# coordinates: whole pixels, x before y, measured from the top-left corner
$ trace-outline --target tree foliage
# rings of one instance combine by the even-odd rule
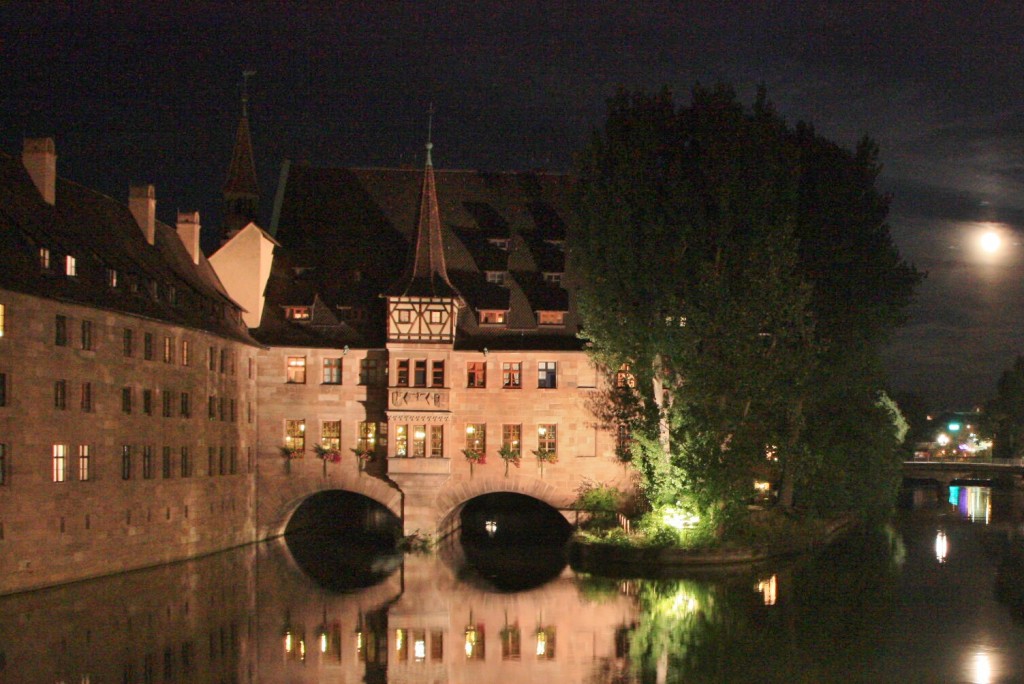
[[[816,135],[809,125],[787,126],[761,91],[752,107],[744,108],[728,87],[694,88],[691,105],[677,108],[671,93],[620,92],[609,101],[606,128],[595,133],[579,157],[578,229],[570,236],[570,253],[580,277],[578,303],[593,357],[612,371],[627,362],[638,381],[625,415],[633,416],[636,459],[655,505],[697,496],[706,510],[718,510],[724,518],[749,495],[752,475],[781,477],[791,490],[820,468],[873,471],[865,460],[868,432],[879,425],[853,416],[889,415],[875,406],[882,381],[876,350],[901,318],[920,275],[900,258],[884,223],[888,201],[873,188],[879,170],[876,147],[866,139],[851,153]],[[807,441],[841,425],[851,430],[841,451]]]
[[[1019,458],[1024,456],[1024,356],[1017,356],[1011,368],[1003,372],[997,384],[997,395],[986,404],[984,414],[984,426],[987,432],[991,433],[993,440],[993,456],[997,458]]]

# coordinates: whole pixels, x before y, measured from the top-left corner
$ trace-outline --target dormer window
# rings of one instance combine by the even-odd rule
[[[487,282],[501,286],[505,286],[508,273],[505,271],[486,271],[485,274]]]
[[[559,272],[544,272],[543,275],[544,282],[548,284],[555,285],[561,285],[563,273]]]
[[[560,251],[564,252],[565,240],[555,239],[557,240],[546,240],[546,242],[554,247]]]
[[[505,310],[480,310],[480,324],[492,325],[505,324],[507,311]]]
[[[364,322],[367,317],[366,309],[361,307],[354,307],[344,306],[339,308],[339,312],[342,319],[351,322]]]
[[[72,277],[77,276],[77,262],[75,257],[68,254],[65,258],[65,275]]]
[[[38,255],[39,257],[40,268],[44,270],[49,270],[50,266],[50,249],[43,247],[39,249]]]
[[[560,326],[564,325],[564,318],[565,312],[559,311],[537,311],[538,324],[544,326]]]
[[[510,240],[507,238],[493,238],[488,240],[488,242],[499,249],[503,251],[509,251],[509,246]]]
[[[310,319],[311,312],[310,311],[310,307],[306,306],[289,306],[291,307],[286,307],[285,312],[286,319],[296,321],[305,321]]]

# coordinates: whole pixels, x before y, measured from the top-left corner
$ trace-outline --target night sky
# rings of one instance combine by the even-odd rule
[[[603,119],[606,98],[618,87],[656,89],[666,85],[685,103],[693,83],[728,82],[748,104],[761,82],[786,120],[811,122],[820,133],[850,148],[865,133],[879,142],[884,170],[879,187],[893,194],[891,230],[905,257],[930,274],[889,352],[894,386],[922,394],[936,407],[966,407],[992,396],[999,375],[1024,348],[1024,264],[1020,237],[1024,224],[1024,4],[1017,2],[576,2],[476,2],[184,3],[146,0],[137,2],[0,3],[0,147],[19,155],[24,136],[55,136],[60,174],[125,202],[130,183],[155,183],[160,219],[173,224],[177,209],[199,209],[210,234],[219,223],[220,192],[240,111],[241,72],[252,69],[250,115],[267,219],[282,158],[331,166],[421,166],[429,105],[434,103],[434,166],[485,170],[570,169],[574,152]],[[974,246],[981,228],[998,230],[1004,248],[985,257]]]

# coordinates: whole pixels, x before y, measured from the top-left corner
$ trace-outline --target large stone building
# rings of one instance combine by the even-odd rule
[[[0,594],[191,557],[253,541],[256,371],[257,347],[242,321],[240,309],[227,294],[199,248],[198,214],[181,213],[176,229],[157,221],[153,186],[131,187],[127,205],[57,176],[55,145],[51,139],[26,140],[21,160],[0,153],[0,439]]]
[[[252,222],[260,200],[244,110],[223,194],[226,208],[221,245],[208,261],[201,250],[198,213],[180,212],[176,228],[157,221],[153,186],[132,187],[126,205],[57,176],[55,145],[48,139],[26,141],[21,160],[0,154],[0,427],[0,594],[182,559],[282,534],[302,503],[323,490],[344,490],[366,495],[397,515],[407,533],[444,534],[458,527],[462,506],[481,493],[513,492],[533,497],[567,513],[580,484],[592,480],[628,486],[629,472],[617,456],[617,433],[594,413],[607,379],[582,350],[565,247],[570,218],[570,178],[558,174],[434,171],[428,143],[425,169],[354,169],[285,166],[269,231]]]

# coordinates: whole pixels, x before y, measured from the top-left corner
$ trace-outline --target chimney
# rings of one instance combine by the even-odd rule
[[[129,208],[149,244],[153,246],[155,239],[155,212],[156,208],[155,189],[153,185],[130,186],[129,199]]]
[[[177,233],[195,264],[199,263],[201,253],[200,248],[200,237],[201,229],[199,211],[183,212],[179,211],[177,217]]]
[[[28,138],[24,140],[22,160],[24,166],[44,201],[51,205],[55,205],[56,160],[55,144],[53,138]]]

